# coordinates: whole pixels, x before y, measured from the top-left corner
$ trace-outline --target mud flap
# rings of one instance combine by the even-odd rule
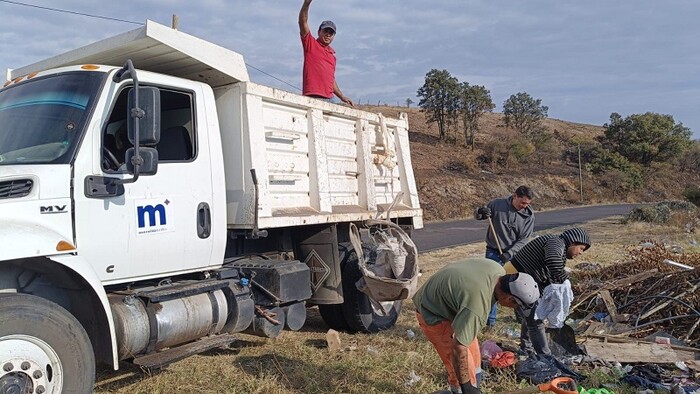
[[[313,294],[309,300],[310,304],[338,304],[343,302],[343,294],[338,246],[337,227],[334,223],[330,225],[322,225],[310,226],[294,231],[294,242],[297,247],[295,251],[297,258],[309,267]]]

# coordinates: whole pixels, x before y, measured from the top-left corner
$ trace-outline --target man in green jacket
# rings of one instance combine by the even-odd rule
[[[453,393],[478,393],[481,360],[477,334],[486,324],[490,308],[497,303],[506,307],[517,308],[527,315],[541,294],[535,281],[530,275],[523,273],[507,275],[499,264],[489,259],[477,257],[459,261],[444,267],[431,276],[416,293],[413,299],[420,328],[438,352],[448,372],[448,379]]]

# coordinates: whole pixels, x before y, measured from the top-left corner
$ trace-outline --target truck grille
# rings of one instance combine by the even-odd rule
[[[17,198],[27,196],[30,192],[33,186],[33,181],[29,179],[18,179],[20,180],[15,180],[0,182],[0,199],[13,198]]]

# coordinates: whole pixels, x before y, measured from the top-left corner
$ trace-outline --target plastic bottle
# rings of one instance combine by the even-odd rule
[[[519,338],[520,336],[520,331],[510,327],[507,327],[503,329],[503,334],[509,338],[513,339],[514,338]]]

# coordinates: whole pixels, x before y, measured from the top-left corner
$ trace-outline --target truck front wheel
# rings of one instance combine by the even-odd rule
[[[93,391],[95,375],[95,364],[93,351],[89,338],[80,323],[68,312],[58,305],[40,297],[24,294],[1,294],[0,299],[0,388],[4,392],[63,393],[85,393]]]
[[[342,275],[344,302],[342,305],[343,315],[351,332],[357,332],[374,333],[389,329],[394,326],[399,316],[402,304],[402,301],[395,301],[379,303],[371,299],[364,293],[358,290],[354,283],[362,277],[362,275],[354,250],[350,250],[351,254],[344,265]]]

